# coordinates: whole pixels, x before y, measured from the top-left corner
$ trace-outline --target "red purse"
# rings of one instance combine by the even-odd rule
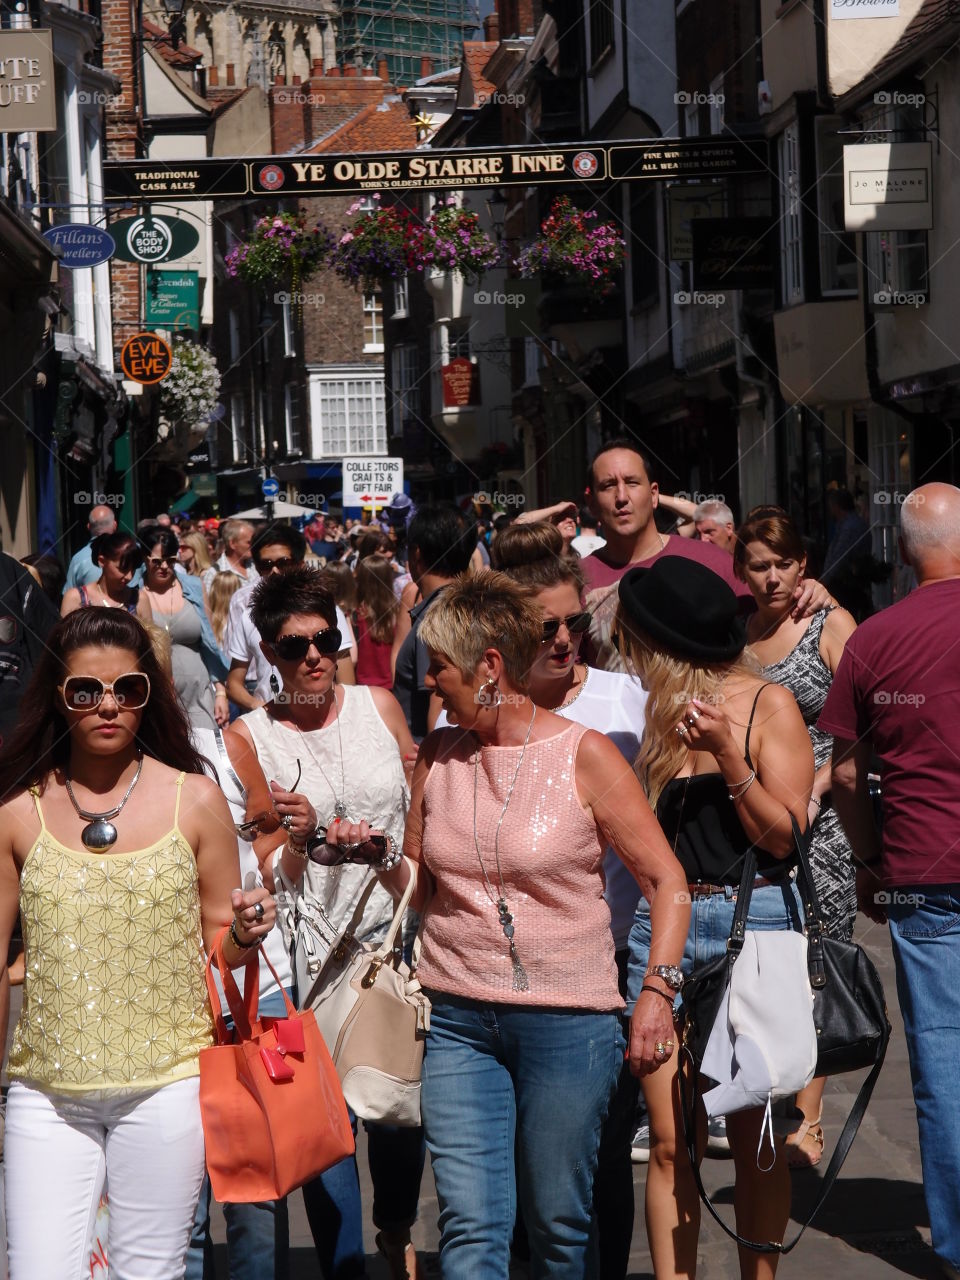
[[[206,979],[216,1026],[216,1044],[200,1052],[200,1105],[206,1148],[206,1162],[214,1197],[222,1203],[250,1203],[279,1199],[355,1151],[354,1137],[338,1077],[311,1009],[298,1012],[284,992],[287,1017],[258,1019],[259,965],[253,962],[246,966],[243,999],[222,954],[223,930],[207,962]],[[211,970],[215,957],[236,1031],[228,1031]],[[265,954],[263,960],[284,988]]]

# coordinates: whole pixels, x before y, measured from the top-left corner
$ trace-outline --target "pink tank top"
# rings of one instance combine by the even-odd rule
[[[422,859],[434,877],[436,891],[426,911],[418,976],[424,987],[483,1002],[607,1011],[622,1009],[602,868],[604,850],[592,817],[580,804],[575,783],[575,760],[584,726],[574,724],[554,737],[528,745],[500,834],[500,863],[506,899],[513,918],[516,948],[529,980],[529,991],[515,992],[509,946],[482,875],[474,840],[473,808],[476,738],[458,728],[447,728],[425,785]],[[482,747],[477,802],[477,829],[483,861],[496,898],[500,893],[494,852],[496,829],[522,747]]]

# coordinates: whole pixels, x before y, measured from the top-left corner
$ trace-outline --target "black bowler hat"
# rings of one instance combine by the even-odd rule
[[[650,637],[681,657],[704,663],[729,661],[740,654],[746,643],[745,625],[739,615],[737,595],[718,574],[700,562],[680,556],[660,556],[650,568],[635,568],[628,571],[619,583],[619,599],[627,618]]]

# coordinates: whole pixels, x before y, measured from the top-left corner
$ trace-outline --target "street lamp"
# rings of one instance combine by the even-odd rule
[[[508,200],[506,196],[500,188],[495,188],[491,194],[485,198],[486,208],[498,245],[502,243],[505,226]]]
[[[178,49],[179,45],[185,34],[185,23],[184,10],[185,0],[162,0],[163,7],[167,15],[168,23],[168,31],[171,45],[174,50]]]

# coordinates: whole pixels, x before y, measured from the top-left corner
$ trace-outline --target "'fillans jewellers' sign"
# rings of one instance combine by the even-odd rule
[[[114,254],[116,246],[112,236],[107,232],[94,226],[85,224],[63,224],[49,229],[43,233],[43,238],[61,249],[59,261],[62,266],[73,269],[89,268],[108,261]]]

